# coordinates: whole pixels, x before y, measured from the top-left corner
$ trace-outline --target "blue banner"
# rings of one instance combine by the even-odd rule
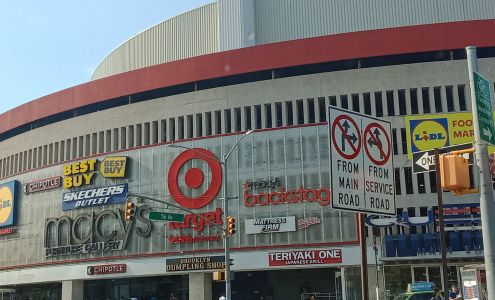
[[[63,205],[62,207],[63,211],[95,206],[116,204],[125,202],[127,197],[128,189],[128,185],[126,182],[125,184],[113,185],[114,186],[101,187],[65,193],[63,195]]]

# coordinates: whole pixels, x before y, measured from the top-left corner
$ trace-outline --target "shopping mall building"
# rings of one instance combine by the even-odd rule
[[[45,96],[0,114],[0,290],[17,295],[17,299],[169,299],[171,292],[178,299],[217,299],[224,292],[224,283],[212,281],[212,272],[223,267],[223,243],[221,230],[226,214],[235,217],[238,231],[230,239],[233,276],[232,299],[309,299],[310,293],[320,293],[328,299],[360,299],[360,255],[356,214],[331,208],[331,169],[328,106],[334,106],[392,122],[391,145],[394,164],[395,199],[401,227],[395,222],[367,228],[370,295],[375,300],[375,286],[383,296],[403,292],[408,282],[426,280],[441,283],[436,202],[435,173],[412,173],[411,152],[472,141],[471,108],[465,46],[477,46],[480,72],[493,83],[495,76],[495,2],[487,0],[460,1],[254,0],[219,0],[149,28],[126,41],[103,60],[89,82]],[[459,267],[483,260],[477,195],[454,196],[445,193],[450,282],[459,282]],[[128,197],[136,204],[135,219],[126,222],[123,214],[128,193],[159,199],[189,210],[185,212],[142,197]],[[218,162],[244,133],[251,129],[255,132],[244,137],[223,165]],[[186,216],[167,215],[175,221],[150,220],[162,211]],[[224,212],[224,198],[229,200],[229,212]],[[223,182],[222,173],[227,172],[227,182]]]

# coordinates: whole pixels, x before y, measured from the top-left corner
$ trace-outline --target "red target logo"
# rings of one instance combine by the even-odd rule
[[[194,148],[182,152],[173,162],[170,167],[168,174],[168,184],[169,192],[177,203],[186,208],[193,209],[204,207],[212,201],[220,190],[222,182],[222,168],[220,162],[214,159],[216,156],[211,152],[205,149],[199,148]],[[184,164],[193,159],[200,159],[205,161],[208,165],[212,173],[211,182],[207,190],[200,196],[192,198],[183,194],[179,187],[178,180],[178,175],[181,168]],[[198,168],[191,168],[186,173],[184,179],[187,187],[191,189],[197,189],[202,185],[205,177],[202,170]]]

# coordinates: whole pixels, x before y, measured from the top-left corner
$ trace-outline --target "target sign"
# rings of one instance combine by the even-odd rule
[[[222,180],[222,168],[220,162],[214,158],[217,157],[211,152],[205,149],[199,148],[193,148],[182,152],[173,162],[170,167],[168,174],[168,185],[169,191],[175,201],[180,205],[189,209],[195,209],[203,207],[210,203],[216,196],[221,188]],[[179,186],[179,171],[186,163],[194,159],[198,159],[206,162],[211,171],[211,181],[207,190],[202,194],[196,197],[188,197],[182,192]],[[184,180],[187,187],[192,190],[200,188],[204,181],[204,174],[202,170],[198,168],[191,168],[186,171]]]

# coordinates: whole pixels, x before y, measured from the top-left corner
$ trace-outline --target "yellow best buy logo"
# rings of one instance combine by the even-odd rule
[[[123,156],[119,157],[107,157],[101,161],[100,166],[100,173],[103,177],[108,178],[121,178],[125,177],[127,161],[127,157]]]
[[[412,152],[416,152],[423,151],[435,148],[440,148],[449,145],[448,126],[448,118],[437,118],[435,119],[413,120],[410,121],[411,133],[412,148]]]
[[[16,190],[16,180],[8,183],[2,184],[0,186],[0,227],[2,227],[14,225],[15,202]]]

